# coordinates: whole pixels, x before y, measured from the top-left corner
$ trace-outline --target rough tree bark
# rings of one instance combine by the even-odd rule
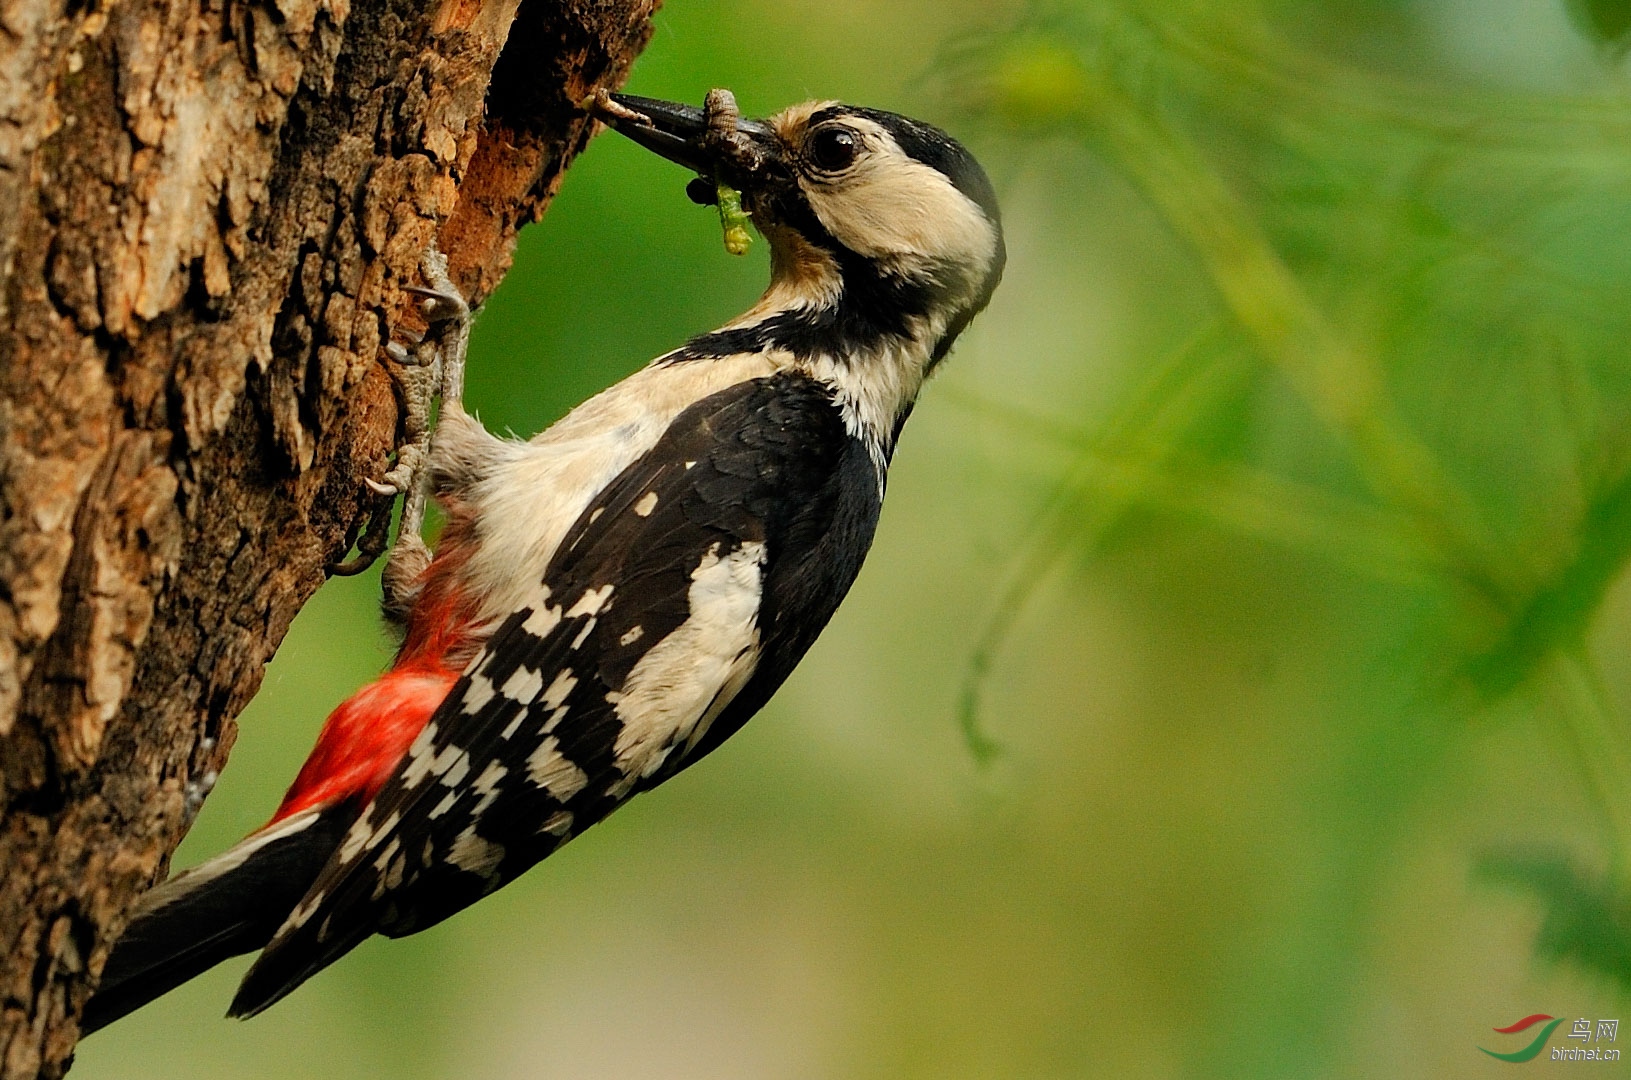
[[[381,474],[396,438],[398,403],[380,351],[399,317],[414,318],[401,286],[416,283],[419,255],[437,235],[457,283],[479,302],[506,272],[516,229],[539,215],[592,130],[573,104],[599,85],[618,85],[649,35],[652,0],[211,0],[0,0],[0,1079],[62,1075],[72,1057],[77,1017],[130,901],[159,876],[184,831],[187,782],[222,765],[242,709],[294,615],[380,507],[361,481]]]

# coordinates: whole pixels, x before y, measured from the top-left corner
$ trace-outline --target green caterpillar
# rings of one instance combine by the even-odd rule
[[[741,256],[748,252],[752,238],[748,230],[749,214],[743,209],[739,192],[722,182],[716,182],[717,203],[722,229],[725,249],[732,255]]]

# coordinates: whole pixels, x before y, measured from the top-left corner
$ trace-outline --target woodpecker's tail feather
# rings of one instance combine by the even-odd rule
[[[216,858],[173,877],[144,895],[130,924],[114,946],[97,989],[81,1019],[81,1034],[88,1034],[110,1024],[224,960],[264,947],[312,883],[350,825],[351,816],[328,807],[315,807],[268,826]]]
[[[317,938],[308,942],[303,935],[295,948],[280,948],[281,941],[264,951],[246,973],[228,1010],[228,1017],[245,1019],[255,1016],[277,1003],[311,977],[349,952],[375,932],[371,926],[348,926],[344,932],[329,938]],[[312,946],[310,952],[298,946],[307,944]]]

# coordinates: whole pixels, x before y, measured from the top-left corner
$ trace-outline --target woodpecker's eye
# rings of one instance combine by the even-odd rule
[[[851,129],[833,125],[819,130],[811,136],[808,151],[811,159],[822,171],[835,172],[845,169],[854,162],[859,152],[859,139]]]

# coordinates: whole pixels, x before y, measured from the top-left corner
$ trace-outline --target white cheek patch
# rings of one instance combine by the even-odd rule
[[[664,748],[688,739],[704,716],[727,703],[747,680],[757,663],[759,635],[757,621],[762,595],[762,574],[766,548],[760,542],[747,542],[721,559],[717,543],[708,551],[691,574],[687,620],[651,648],[632,669],[622,688],[608,696],[623,724],[614,747],[617,763],[626,777],[640,776]]]
[[[974,268],[987,266],[996,254],[998,232],[979,205],[962,193],[945,174],[905,153],[883,127],[858,117],[848,121],[861,128],[871,151],[835,185],[807,184],[803,189],[813,212],[833,237],[863,257],[891,262],[906,270],[940,263]]]

